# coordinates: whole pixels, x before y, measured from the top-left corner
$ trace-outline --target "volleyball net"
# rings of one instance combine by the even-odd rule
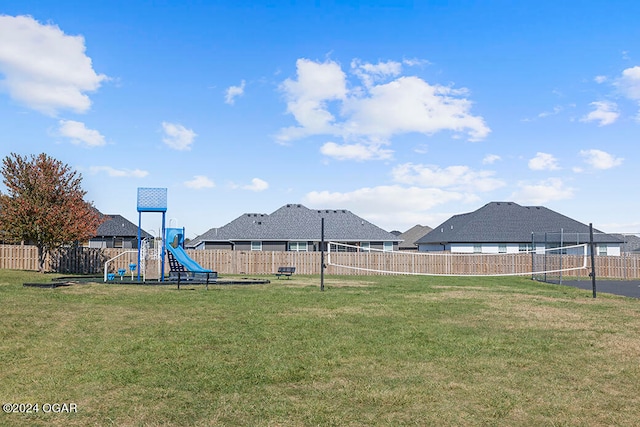
[[[566,275],[586,276],[590,267],[588,243],[566,246],[522,250],[512,253],[469,253],[391,251],[331,241],[327,243],[326,263],[334,268],[335,274],[351,274],[355,271],[365,274],[385,274],[443,276],[527,276],[539,280],[547,280],[551,277]]]

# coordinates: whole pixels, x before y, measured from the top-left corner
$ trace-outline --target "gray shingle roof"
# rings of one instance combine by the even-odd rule
[[[639,235],[633,234],[611,234],[615,237],[622,241],[621,250],[627,253],[636,252],[636,253],[640,252],[640,239]]]
[[[477,210],[466,214],[455,215],[418,240],[417,244],[472,243],[530,243],[532,239],[532,233],[536,233],[536,241],[544,241],[544,233],[558,233],[563,232],[564,241],[568,243],[577,236],[581,244],[589,241],[589,226],[577,221],[542,206],[521,206],[512,202],[491,202]],[[618,239],[594,229],[594,241],[600,243],[621,243]]]
[[[137,237],[138,231],[138,226],[134,224],[122,216],[116,214],[114,215],[103,215],[108,218],[108,219],[99,226],[96,233],[96,237]],[[141,234],[142,238],[152,238],[153,236],[142,229]]]
[[[315,210],[307,208],[300,204],[287,204],[270,214],[245,213],[221,228],[213,228],[189,242],[189,247],[195,247],[203,242],[226,241],[319,241],[321,237],[321,218],[325,218],[325,240],[354,241],[400,241],[401,239],[344,209],[333,209]]]
[[[416,244],[416,241],[424,236],[432,230],[431,227],[419,225],[415,225],[415,226],[397,236],[404,241],[399,245],[399,249],[412,249],[417,250],[418,248]]]

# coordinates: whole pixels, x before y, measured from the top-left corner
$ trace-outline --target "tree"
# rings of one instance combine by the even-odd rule
[[[0,193],[0,229],[3,235],[3,240],[14,242],[25,242],[33,244],[38,247],[38,270],[43,273],[47,256],[55,249],[94,237],[101,222],[101,215],[92,205],[84,200],[86,193],[81,187],[82,176],[63,163],[43,153],[29,158],[13,153],[3,159],[2,168],[3,182],[7,190],[7,194]]]

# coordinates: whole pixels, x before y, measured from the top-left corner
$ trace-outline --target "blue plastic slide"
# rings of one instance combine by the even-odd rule
[[[166,247],[180,264],[184,266],[186,270],[196,273],[210,273],[214,271],[206,269],[201,266],[187,254],[183,247],[184,241],[184,232],[182,228],[166,228]]]

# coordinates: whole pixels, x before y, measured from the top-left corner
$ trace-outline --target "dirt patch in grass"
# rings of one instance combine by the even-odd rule
[[[382,304],[369,304],[365,305],[343,306],[332,308],[306,307],[301,307],[293,308],[285,313],[281,313],[282,316],[297,316],[317,318],[336,318],[340,316],[347,315],[351,316],[355,315],[362,316],[386,316],[390,309]]]
[[[326,278],[324,282],[326,289],[335,288],[351,288],[349,287],[357,288],[374,286],[377,282],[357,278],[359,279],[339,278],[332,277],[330,278]],[[284,286],[299,287],[305,286],[320,287],[320,281],[319,277],[309,276],[294,276],[291,278],[272,281],[272,284]]]

